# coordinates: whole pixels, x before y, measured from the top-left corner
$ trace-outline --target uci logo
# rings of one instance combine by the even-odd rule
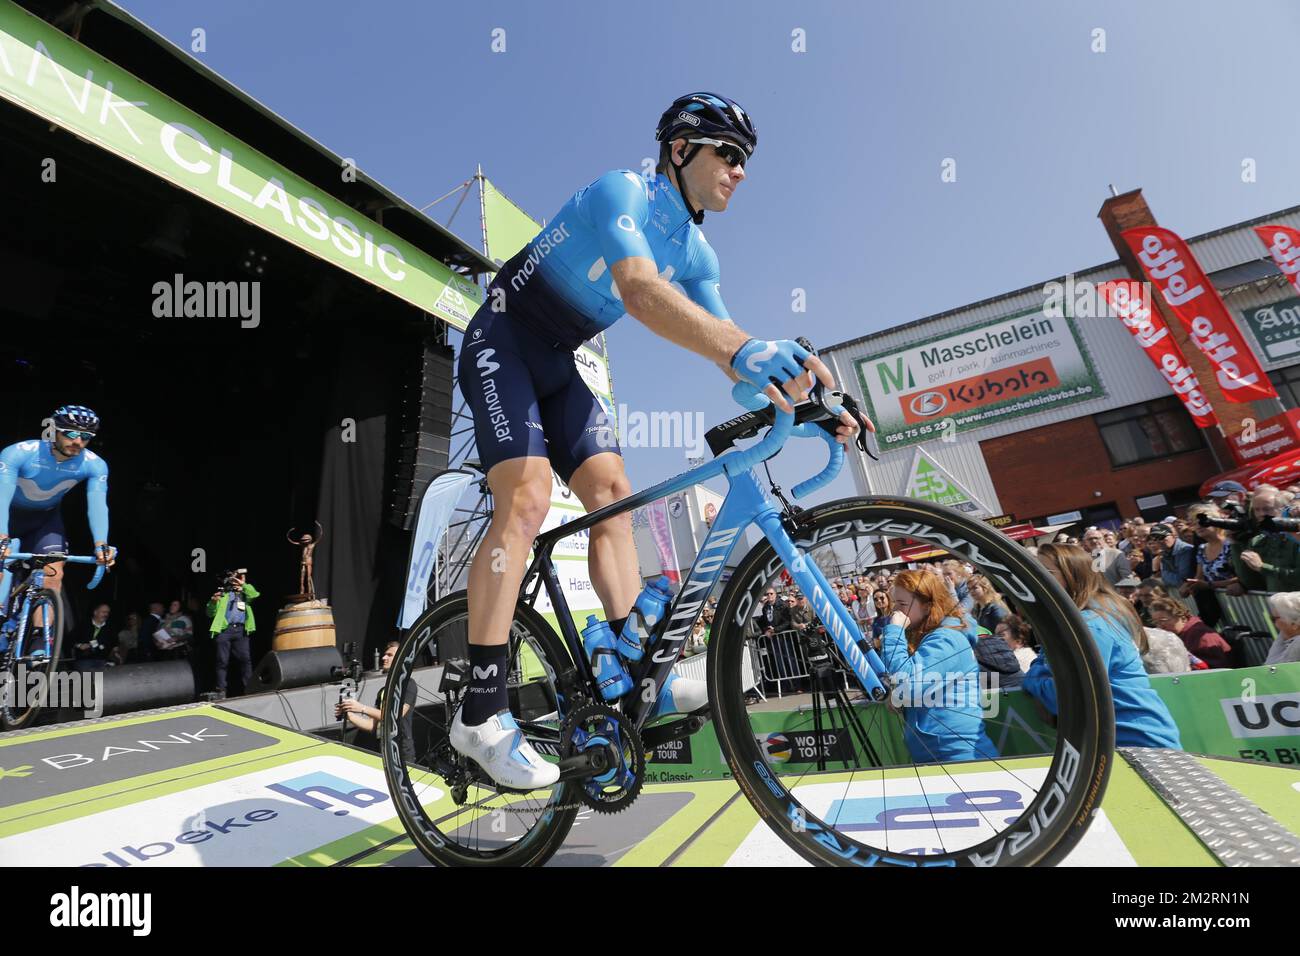
[[[939,413],[947,406],[947,400],[939,391],[929,391],[916,396],[909,402],[909,407],[913,414],[924,416],[931,416]]]

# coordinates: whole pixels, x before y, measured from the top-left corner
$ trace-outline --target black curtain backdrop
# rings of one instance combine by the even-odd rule
[[[316,590],[332,604],[339,644],[356,643],[357,656],[367,667],[373,664],[375,651],[397,634],[397,620],[403,590],[409,535],[387,521],[391,502],[403,378],[396,372],[409,364],[409,355],[420,346],[410,330],[370,323],[358,323],[339,330],[332,378],[334,388],[327,404],[329,424],[324,436],[321,456],[318,519],[325,529],[325,539],[316,552]]]

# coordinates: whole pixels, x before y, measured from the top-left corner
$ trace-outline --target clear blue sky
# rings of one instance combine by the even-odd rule
[[[632,167],[654,153],[653,124],[675,95],[710,88],[737,99],[754,117],[761,143],[727,214],[708,216],[703,229],[721,258],[723,298],[742,327],[764,337],[808,336],[817,344],[832,344],[1115,258],[1096,214],[1111,182],[1121,191],[1141,187],[1160,222],[1188,236],[1300,202],[1300,135],[1290,77],[1300,35],[1300,5],[1286,0],[1107,0],[1087,3],[926,0],[904,3],[677,0],[641,5],[571,0],[472,3],[124,0],[123,6],[186,50],[195,26],[207,30],[206,64],[418,207],[471,176],[477,163],[500,188],[536,218],[550,217],[573,191],[610,168]],[[609,334],[617,399],[634,410],[703,412],[710,425],[732,416],[725,382],[714,368],[625,318]],[[683,468],[681,450],[629,449],[626,454],[633,486],[642,487]],[[811,471],[789,453],[774,470],[783,483]],[[452,227],[477,244],[477,211],[465,208]],[[791,314],[791,292],[806,289],[808,311]],[[940,182],[940,163],[955,158],[957,182]],[[791,52],[791,31],[805,30],[807,53]],[[1241,161],[1257,162],[1257,182],[1241,182]],[[491,52],[493,28],[505,29],[506,52]],[[847,473],[820,498],[851,492]],[[1105,29],[1106,53],[1091,52],[1096,28]]]

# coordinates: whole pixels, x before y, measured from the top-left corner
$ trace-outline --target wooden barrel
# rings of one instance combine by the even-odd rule
[[[279,651],[319,647],[332,647],[336,645],[334,620],[332,610],[322,602],[312,602],[308,604],[287,606],[279,611],[272,643],[272,650]]]

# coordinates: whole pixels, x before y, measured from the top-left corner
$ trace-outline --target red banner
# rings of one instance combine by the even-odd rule
[[[1205,428],[1217,425],[1218,419],[1197,378],[1159,312],[1152,307],[1146,285],[1136,280],[1113,280],[1098,285],[1113,313],[1121,319],[1184,405],[1198,427]]]
[[[1296,292],[1300,294],[1300,230],[1282,225],[1266,225],[1254,227],[1256,234],[1268,249],[1274,261],[1292,285]]]
[[[1144,273],[1156,287],[1187,330],[1196,346],[1206,355],[1215,370],[1218,383],[1228,401],[1242,403],[1277,396],[1265,373],[1228,312],[1219,294],[1206,277],[1182,239],[1167,229],[1156,226],[1143,226],[1123,231],[1123,237],[1139,261]]]
[[[1283,453],[1300,450],[1300,410],[1293,409],[1256,423],[1238,434],[1229,437],[1231,449],[1239,464],[1243,465],[1275,457]]]

